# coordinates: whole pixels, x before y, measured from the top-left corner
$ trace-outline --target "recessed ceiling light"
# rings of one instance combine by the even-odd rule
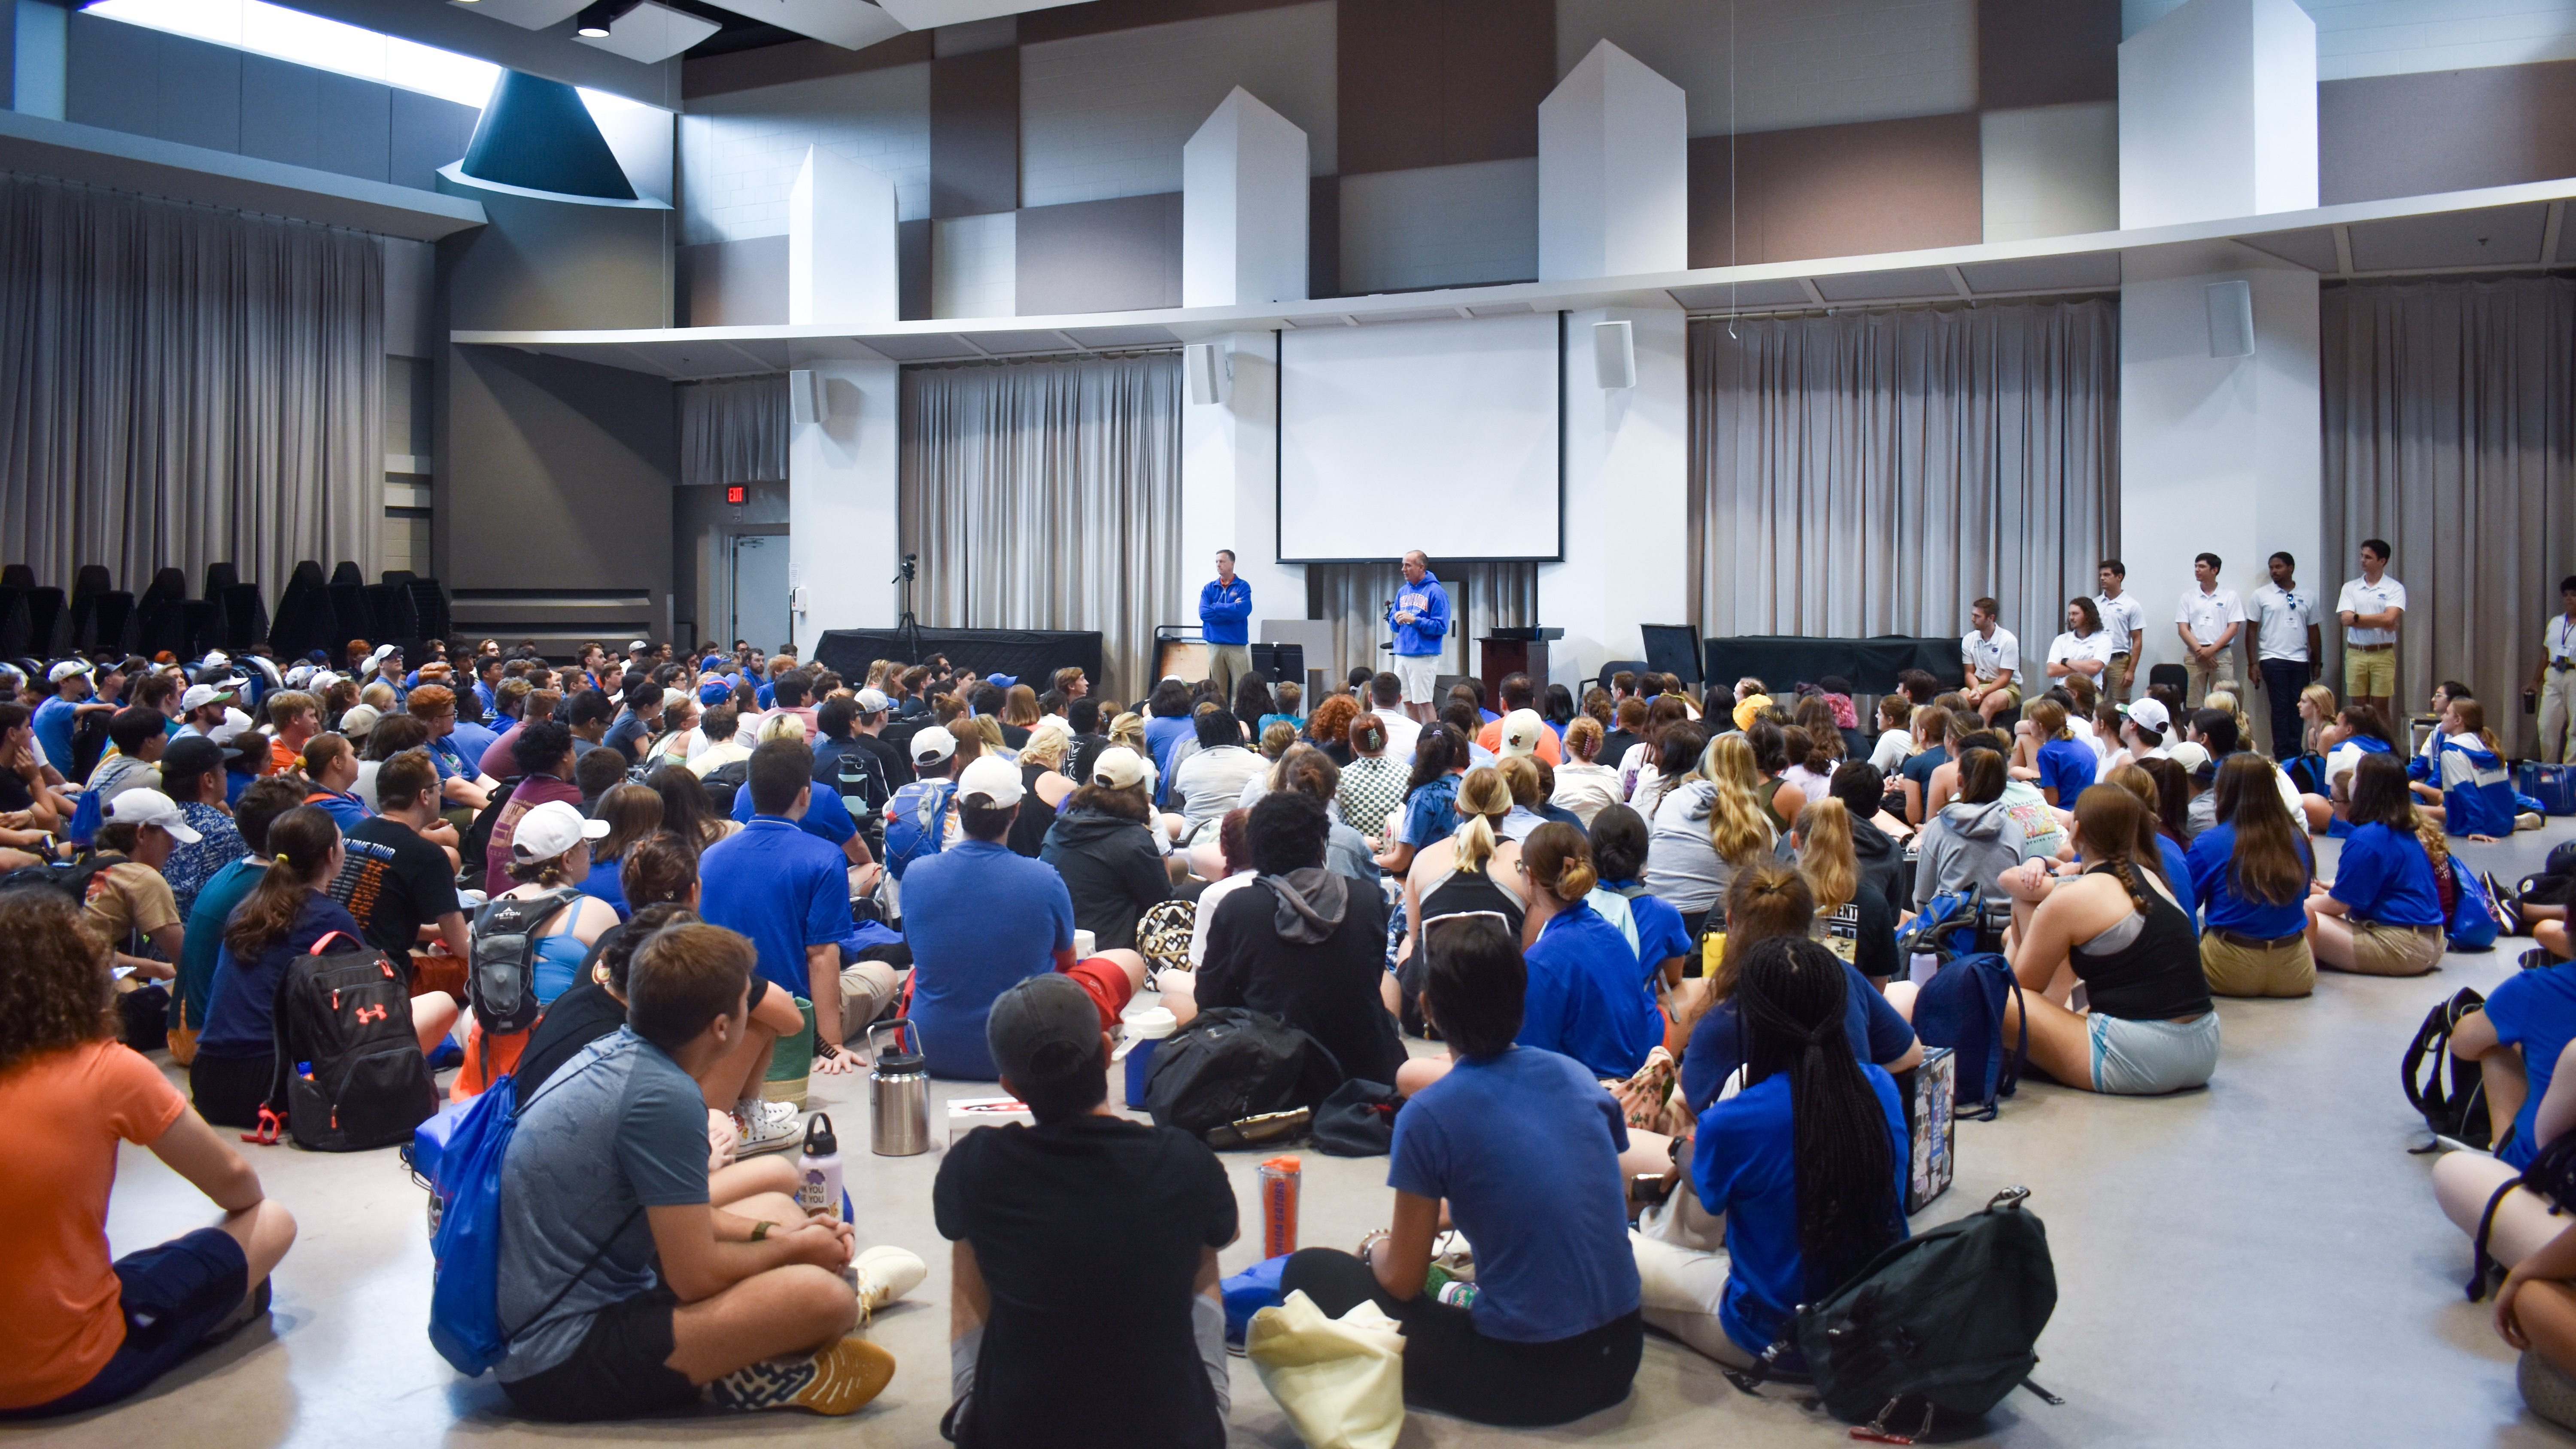
[[[579,11],[576,24],[577,34],[594,39],[608,37],[615,22],[634,9],[641,0],[598,0]]]

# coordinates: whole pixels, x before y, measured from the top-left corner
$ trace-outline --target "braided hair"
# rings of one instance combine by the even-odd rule
[[[2097,784],[2086,788],[2078,797],[2075,807],[2077,847],[2086,861],[2110,866],[2139,914],[2149,912],[2150,901],[2136,874],[2141,867],[2164,879],[2155,813],[2134,793],[2115,784]]]
[[[1903,1235],[1903,1220],[1896,1190],[1896,1160],[1884,1105],[1853,1053],[1846,1026],[1847,970],[1829,948],[1806,937],[1773,937],[1746,952],[1735,997],[1748,1088],[1784,1072],[1789,1078],[1799,1239],[1806,1301],[1816,1301],[1844,1285],[1882,1249]]]

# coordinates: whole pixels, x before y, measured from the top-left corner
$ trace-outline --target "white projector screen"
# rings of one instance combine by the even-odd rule
[[[1441,559],[1550,560],[1562,558],[1561,355],[1559,316],[1545,314],[1295,330],[1282,334],[1279,376],[1279,554],[1282,562],[1389,560],[1415,548]]]

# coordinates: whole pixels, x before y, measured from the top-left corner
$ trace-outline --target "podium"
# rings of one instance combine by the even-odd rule
[[[1484,684],[1489,707],[1500,711],[1501,680],[1512,673],[1527,673],[1533,682],[1535,693],[1542,698],[1549,681],[1549,642],[1565,636],[1562,628],[1529,626],[1496,628],[1480,639],[1480,677]]]

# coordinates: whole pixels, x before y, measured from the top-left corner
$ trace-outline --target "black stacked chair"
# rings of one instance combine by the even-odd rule
[[[335,566],[327,586],[327,593],[334,612],[336,637],[327,642],[326,647],[336,652],[351,637],[366,637],[371,644],[384,642],[385,636],[376,632],[366,595],[364,575],[353,561],[342,560]],[[354,669],[361,661],[353,659],[348,664]]]
[[[0,657],[17,658],[31,654],[32,626],[26,603],[26,589],[13,584],[0,584]]]
[[[366,606],[366,619],[369,625],[367,636],[374,643],[401,642],[406,638],[403,628],[403,590],[398,586],[387,584],[364,585],[361,590]],[[406,663],[411,662],[411,652],[407,645]]]
[[[31,590],[38,586],[31,566],[22,563],[0,566],[0,587],[7,587],[22,591]]]
[[[240,653],[264,642],[269,632],[269,619],[265,601],[256,583],[235,583],[228,586],[212,600],[218,607],[217,635],[207,645],[231,653]]]
[[[166,651],[175,657],[189,655],[191,642],[185,576],[178,568],[164,568],[158,571],[136,605],[136,650],[150,657]]]
[[[403,592],[409,625],[417,632],[404,636],[413,641],[408,647],[419,651],[427,639],[448,637],[452,628],[447,592],[436,579],[420,579],[405,573],[399,586]],[[388,583],[395,582],[395,574],[389,572],[386,577]]]
[[[49,659],[58,658],[70,652],[72,631],[69,605],[63,590],[49,587],[32,587],[21,590],[29,624],[25,652]]]
[[[328,587],[319,562],[308,560],[297,563],[279,600],[277,612],[268,633],[269,644],[281,659],[294,659],[314,650],[329,650],[344,642]]]
[[[73,647],[83,653],[124,655],[134,651],[136,626],[133,595],[113,589],[113,577],[103,565],[85,565],[78,571],[71,597],[71,630]]]

